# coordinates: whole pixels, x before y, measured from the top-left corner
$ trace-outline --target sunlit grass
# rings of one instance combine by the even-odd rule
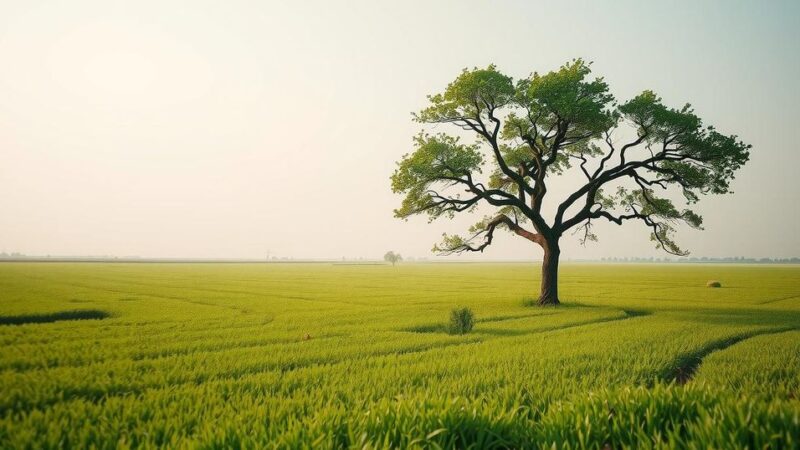
[[[530,264],[412,264],[392,266],[348,266],[321,264],[1,264],[0,269],[0,317],[58,317],[71,311],[98,311],[104,320],[64,320],[0,325],[0,447],[83,447],[116,448],[128,446],[211,447],[436,447],[521,448],[569,444],[572,448],[633,447],[798,447],[800,432],[800,268],[791,266],[565,265],[562,269],[561,308],[525,307],[524,300],[536,294],[536,269]],[[447,326],[452,309],[466,306],[476,314],[474,328],[465,335],[448,335]],[[720,280],[723,288],[707,289],[707,280]]]

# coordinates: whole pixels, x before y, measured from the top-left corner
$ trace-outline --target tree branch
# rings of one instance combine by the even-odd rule
[[[470,252],[484,252],[482,251],[493,243],[495,229],[500,226],[504,226],[514,233],[540,245],[545,245],[544,237],[540,234],[531,232],[521,227],[514,221],[504,214],[501,214],[485,224],[483,228],[467,239],[456,239],[449,243],[454,245],[444,248],[435,248],[442,254],[446,255],[455,253]],[[485,240],[479,245],[475,246],[471,243],[476,239],[483,235]]]

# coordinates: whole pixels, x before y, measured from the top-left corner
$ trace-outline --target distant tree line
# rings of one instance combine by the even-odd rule
[[[800,257],[778,258],[772,258],[766,257],[758,258],[738,256],[736,257],[682,257],[678,258],[662,257],[603,257],[598,261],[614,263],[731,263],[754,264],[800,264]],[[120,258],[113,256],[73,256],[69,257],[48,255],[40,256],[27,255],[19,252],[5,252],[0,252],[0,260],[43,260],[47,259],[60,260],[119,260]],[[399,254],[389,251],[384,257],[384,261],[391,263],[393,258],[395,263],[402,261],[416,261],[425,262],[430,260],[426,257],[403,257]],[[275,262],[297,261],[293,258],[272,256],[267,260]],[[359,257],[346,258],[342,256],[341,261],[375,261],[371,258]],[[123,257],[122,260],[139,260],[139,257]]]
[[[605,262],[624,263],[628,262],[639,263],[732,263],[757,264],[800,264],[800,257],[782,258],[768,258],[770,257],[757,258],[739,256],[735,257],[691,257],[671,258],[667,257],[661,258],[647,257],[604,257],[599,260]]]

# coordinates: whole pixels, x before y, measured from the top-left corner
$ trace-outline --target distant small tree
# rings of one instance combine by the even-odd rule
[[[402,256],[398,253],[396,253],[392,251],[388,251],[384,256],[384,260],[387,262],[391,263],[393,266],[398,262],[402,261]]]
[[[494,207],[493,214],[478,221],[466,236],[448,235],[433,250],[439,253],[480,252],[492,244],[496,229],[503,228],[542,248],[543,258],[539,305],[558,304],[558,270],[561,238],[566,232],[578,232],[582,242],[597,240],[592,228],[598,220],[620,225],[636,221],[648,228],[657,247],[677,256],[688,254],[673,240],[676,222],[701,229],[702,219],[691,207],[705,194],[728,194],[734,174],[748,159],[750,146],[733,135],[722,134],[703,123],[688,104],[679,108],[668,108],[655,93],[649,90],[618,104],[603,79],[591,77],[590,65],[578,59],[544,75],[535,73],[516,82],[491,66],[484,69],[465,70],[441,93],[429,96],[429,105],[414,116],[418,122],[438,126],[449,124],[461,129],[458,134],[418,134],[414,140],[414,151],[401,159],[391,181],[393,192],[405,195],[401,205],[394,213],[399,219],[421,214],[433,219],[474,211],[478,205]],[[551,179],[571,170],[574,189],[551,189]],[[477,139],[472,143],[462,143],[458,138],[469,133]]]

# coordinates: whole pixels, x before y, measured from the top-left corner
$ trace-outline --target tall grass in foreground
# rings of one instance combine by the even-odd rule
[[[214,448],[552,448],[800,448],[800,267],[564,265],[562,291],[566,304],[558,308],[530,308],[520,303],[536,286],[529,265],[405,265],[401,267],[308,265],[0,264],[0,317],[58,317],[69,310],[99,311],[108,316],[101,320],[65,320],[0,324],[0,448],[123,448],[127,447]],[[474,312],[473,330],[466,334],[449,334],[444,322],[457,304]],[[707,279],[726,279],[725,289],[706,289]]]

